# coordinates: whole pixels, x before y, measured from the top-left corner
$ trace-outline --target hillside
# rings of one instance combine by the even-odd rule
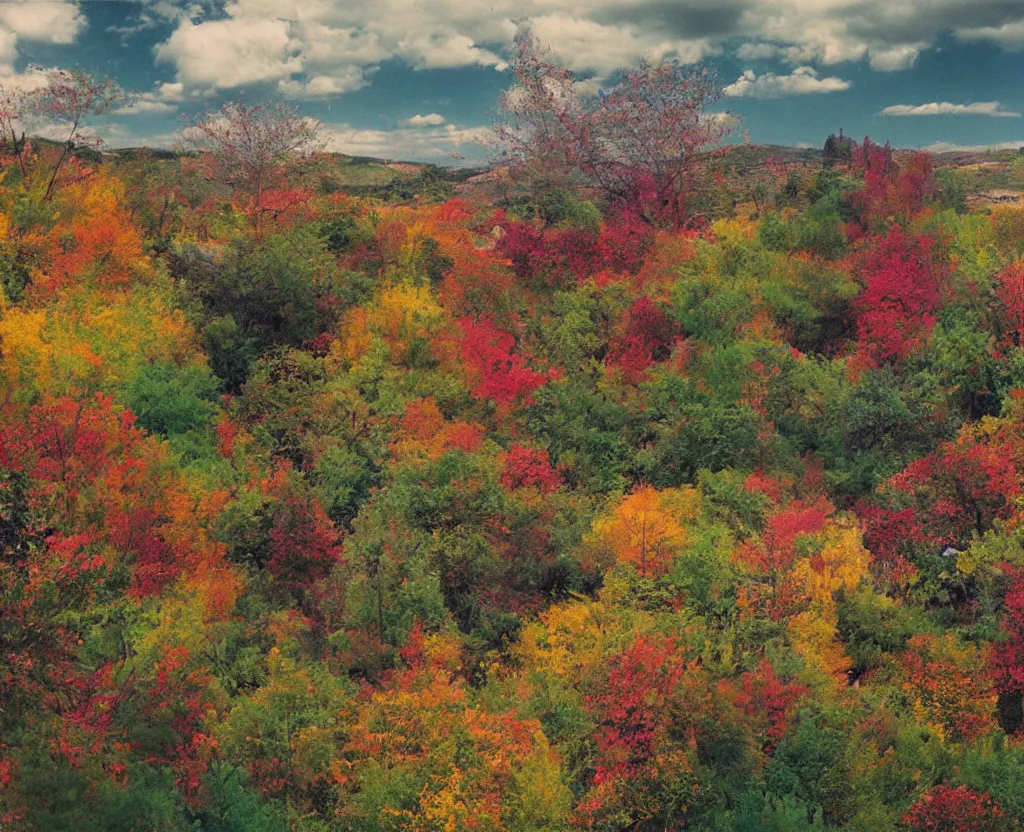
[[[60,146],[37,142],[24,158],[6,157],[0,199],[0,828],[30,832],[434,832],[937,830],[1024,829],[1024,207],[1024,165],[1013,155],[988,158],[897,153],[867,142],[830,167],[819,151],[736,146],[688,169],[684,221],[640,189],[636,201],[546,167],[458,170],[324,154],[280,163],[254,193],[204,155],[127,150],[63,160]]]

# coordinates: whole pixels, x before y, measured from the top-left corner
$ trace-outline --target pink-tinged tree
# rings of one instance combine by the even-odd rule
[[[229,102],[218,111],[191,121],[186,131],[186,139],[191,147],[202,154],[210,178],[227,185],[245,200],[245,209],[252,220],[258,242],[262,239],[266,217],[302,201],[299,195],[286,189],[287,179],[321,147],[318,125],[309,119],[299,117],[295,110],[282,104],[263,104],[250,107],[240,102]]]
[[[54,69],[47,73],[47,85],[31,95],[30,100],[33,113],[59,125],[67,133],[62,150],[54,166],[44,194],[44,201],[49,201],[55,193],[68,184],[81,178],[83,172],[73,160],[72,152],[80,146],[98,147],[103,143],[100,137],[83,131],[88,118],[101,115],[124,96],[120,87],[112,80],[100,80],[80,69]]]
[[[584,94],[571,71],[554,64],[527,29],[518,32],[512,69],[516,84],[500,100],[497,133],[504,157],[514,162],[538,164],[563,172],[562,179],[568,181],[567,171],[576,170],[601,187],[608,199],[619,208],[650,223],[680,229],[687,221],[687,203],[702,163],[731,130],[732,120],[707,113],[722,93],[714,75],[704,67],[688,68],[676,60],[666,60],[656,65],[644,62],[622,73],[617,84],[597,94]]]
[[[502,158],[514,164],[538,165],[547,170],[564,185],[568,180],[568,172],[576,162],[575,128],[581,121],[582,111],[575,87],[576,79],[571,71],[551,60],[549,53],[527,28],[521,28],[515,36],[512,69],[515,84],[500,96],[498,106],[498,118],[495,129]]]
[[[31,150],[26,142],[24,130],[19,138],[17,131],[29,111],[31,99],[27,92],[15,86],[0,85],[0,146],[13,154],[23,177],[27,177],[28,173],[26,158]]]
[[[694,191],[702,162],[710,156],[712,151],[731,131],[732,121],[706,112],[721,98],[721,90],[713,73],[705,67],[687,68],[676,60],[667,60],[657,65],[644,62],[624,73],[620,81],[607,94],[589,99],[581,162],[582,171],[601,185],[613,200],[630,213],[634,213],[653,223],[679,229],[687,223],[688,203]]]
[[[867,252],[862,268],[866,281],[864,290],[856,301],[857,327],[861,350],[868,361],[878,363],[902,359],[923,346],[936,322],[936,312],[940,299],[939,277],[940,269],[935,252],[935,242],[931,239],[909,237],[897,227]]]

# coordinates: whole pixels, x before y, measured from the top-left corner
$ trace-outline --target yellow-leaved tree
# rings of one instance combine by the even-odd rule
[[[870,554],[863,546],[860,532],[854,521],[849,519],[831,519],[822,533],[822,547],[820,552],[794,563],[793,570],[796,583],[801,586],[809,604],[806,609],[791,618],[788,627],[789,636],[794,648],[803,658],[811,675],[837,683],[842,682],[842,676],[851,666],[838,637],[838,617],[834,594],[843,589],[854,590],[868,574]]]
[[[600,519],[594,524],[593,533],[598,543],[608,550],[616,562],[630,563],[643,575],[658,575],[667,572],[676,553],[685,545],[687,538],[684,522],[695,517],[699,504],[699,493],[693,488],[668,489],[662,492],[644,484],[622,499],[607,516]]]

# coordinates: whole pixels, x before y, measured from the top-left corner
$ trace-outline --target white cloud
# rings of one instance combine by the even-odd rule
[[[77,4],[60,0],[0,0],[0,74],[12,78],[15,74],[15,64],[19,57],[19,42],[24,40],[58,44],[71,44],[87,24]]]
[[[410,65],[417,69],[455,68],[474,65],[491,66],[501,70],[508,65],[493,52],[475,45],[473,38],[459,34],[410,34],[398,41],[395,48],[395,53],[405,58]]]
[[[957,152],[964,152],[977,153],[993,151],[1016,150],[1024,147],[1024,139],[1021,140],[977,145],[963,145],[947,142],[936,142],[920,149],[934,153]]]
[[[78,4],[59,0],[9,0],[0,4],[0,25],[22,39],[58,44],[68,44],[73,42],[77,36],[86,26],[86,21]]]
[[[177,80],[185,84],[216,88],[232,88],[249,84],[286,79],[303,69],[301,60],[293,54],[293,46],[286,21],[268,18],[244,18],[211,21],[194,24],[191,20],[183,19],[168,41],[156,47],[157,61],[173,63],[177,68]]]
[[[0,72],[10,75],[14,73],[14,64],[18,57],[17,42],[17,36],[13,33],[0,30]]]
[[[851,83],[836,77],[819,78],[816,70],[809,66],[797,67],[790,75],[777,75],[773,73],[767,73],[757,76],[752,70],[748,70],[734,83],[725,87],[723,91],[727,97],[745,97],[761,99],[770,99],[801,95],[826,93],[847,90]]]
[[[350,155],[412,161],[430,161],[443,164],[464,159],[483,159],[486,154],[486,143],[494,136],[489,128],[468,128],[450,124],[426,129],[405,127],[394,130],[357,129],[345,124],[321,126],[327,150]]]
[[[417,114],[405,120],[405,124],[411,127],[428,127],[439,126],[445,124],[446,120],[442,115],[435,113],[431,113],[426,115]]]
[[[786,54],[786,50],[777,44],[773,43],[756,42],[754,43],[744,43],[736,50],[736,57],[743,61],[764,60],[780,59],[784,58]]]
[[[198,91],[192,91],[186,90],[185,85],[179,82],[161,82],[156,85],[152,91],[129,94],[125,103],[112,112],[117,115],[148,115],[165,114],[177,111],[179,105],[187,99],[198,97]]]
[[[115,115],[144,115],[165,114],[173,112],[177,109],[174,105],[168,103],[140,98],[131,101],[113,111]]]
[[[148,14],[170,19],[177,8],[177,29],[158,49],[159,58],[174,65],[182,83],[221,89],[262,82],[279,84],[280,92],[293,97],[327,97],[354,90],[367,83],[366,74],[385,60],[398,59],[417,70],[474,66],[504,69],[508,46],[518,23],[526,22],[569,68],[601,78],[641,56],[656,60],[671,54],[688,63],[717,53],[733,38],[747,40],[736,52],[741,61],[778,60],[795,67],[793,76],[801,76],[804,67],[866,61],[876,72],[910,69],[941,33],[951,31],[964,40],[989,40],[1007,48],[1024,48],[1024,8],[1018,0],[589,0],[585,4],[574,0],[223,0],[220,18],[202,17],[192,0],[147,0]],[[815,85],[799,77],[804,90],[823,91],[839,79],[820,78]]]
[[[1005,23],[999,26],[968,27],[960,29],[955,32],[958,38],[969,41],[984,40],[994,41],[1005,48],[1013,50],[1024,49],[1024,17],[1022,19]]]
[[[921,51],[928,46],[924,44],[908,44],[885,49],[869,50],[869,61],[873,69],[880,71],[896,71],[909,69],[914,66]]]
[[[910,116],[971,115],[1004,118],[1021,118],[1021,113],[1003,109],[999,101],[991,101],[966,104],[955,104],[948,102],[934,102],[918,105],[892,105],[885,108],[881,111],[880,115],[906,117]]]
[[[603,75],[632,64],[639,56],[654,61],[673,55],[690,64],[718,51],[706,38],[692,39],[670,38],[658,31],[648,32],[627,24],[619,25],[604,25],[572,14],[556,13],[532,18],[533,32],[541,41],[550,45],[554,54],[573,70],[596,72]]]
[[[21,73],[15,73],[11,71],[3,71],[0,75],[0,85],[4,90],[25,93],[34,91],[45,87],[48,82],[47,70],[42,67],[32,67]]]
[[[359,66],[346,67],[335,76],[325,75],[314,75],[304,82],[293,79],[282,80],[278,82],[278,92],[287,97],[312,99],[325,98],[360,89],[367,85],[366,74]]]

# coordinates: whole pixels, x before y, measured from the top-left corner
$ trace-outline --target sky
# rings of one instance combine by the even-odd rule
[[[581,77],[608,84],[617,69],[641,59],[677,58],[714,67],[725,93],[719,107],[741,117],[740,133],[755,143],[820,147],[829,133],[840,131],[908,148],[949,149],[1024,146],[1024,0],[191,0],[0,0],[0,86],[30,85],[40,67],[77,67],[117,81],[128,95],[96,128],[111,146],[171,146],[180,135],[183,114],[194,116],[240,98],[248,104],[282,98],[321,124],[330,149],[351,154],[444,164],[481,160],[496,97],[510,82],[505,61],[516,27],[527,22],[558,60]]]

